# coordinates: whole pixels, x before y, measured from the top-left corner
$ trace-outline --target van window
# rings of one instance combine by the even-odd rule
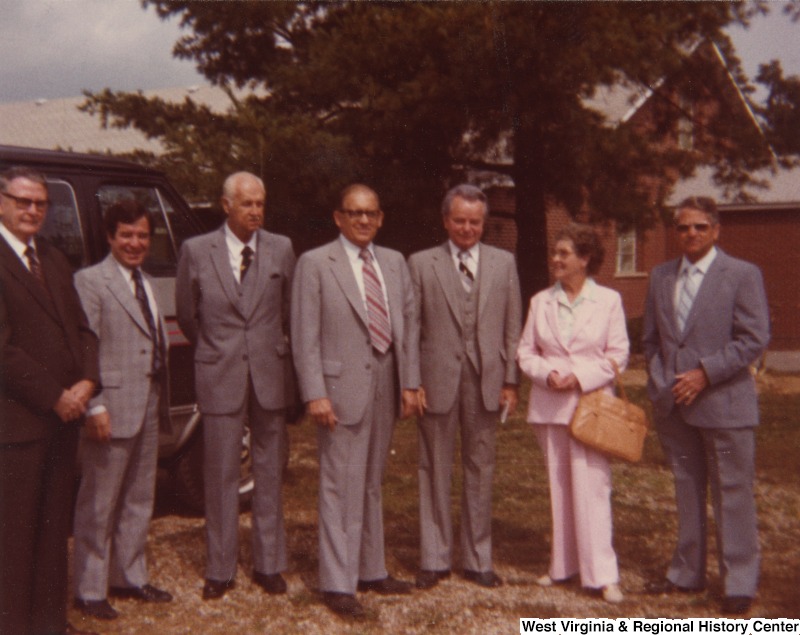
[[[67,258],[73,268],[77,269],[86,264],[84,244],[77,203],[73,189],[67,182],[59,180],[47,180],[48,194],[50,204],[40,234],[50,243],[59,249]]]
[[[153,276],[175,276],[176,260],[174,243],[170,233],[170,226],[167,219],[170,215],[174,215],[174,208],[170,203],[168,198],[156,187],[117,185],[105,185],[98,188],[97,195],[103,215],[109,207],[120,200],[133,199],[138,201],[150,212],[154,227],[149,253],[143,268]]]

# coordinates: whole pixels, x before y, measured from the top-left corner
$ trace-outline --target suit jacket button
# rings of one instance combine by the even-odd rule
[[[369,370],[371,368],[371,364],[368,363],[365,365],[365,369]]]
[[[248,359],[248,355],[246,354],[245,353],[242,357],[243,361],[247,361]]]

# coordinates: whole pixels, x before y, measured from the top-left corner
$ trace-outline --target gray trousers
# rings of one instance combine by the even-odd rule
[[[463,482],[460,513],[462,564],[465,569],[476,571],[488,571],[492,569],[491,521],[492,517],[492,486],[495,461],[495,428],[498,415],[485,409],[481,393],[480,378],[470,363],[466,361],[462,367],[459,395],[452,410],[445,414],[427,414],[421,419],[418,426],[421,551],[421,568],[432,570],[450,569],[452,564],[453,534],[450,493],[457,431],[461,431],[461,460],[463,471]],[[436,387],[425,387],[432,391]]]
[[[719,565],[725,595],[755,597],[758,585],[760,557],[754,496],[755,444],[755,428],[699,428],[688,425],[674,408],[667,418],[656,421],[657,430],[674,476],[678,517],[678,540],[667,576],[674,584],[687,587],[705,586],[707,545],[706,518],[707,491],[710,486],[716,528]]]
[[[355,425],[337,425],[333,431],[319,425],[318,444],[320,468],[319,513],[319,583],[321,591],[354,594],[358,580],[372,581],[386,578],[382,496],[382,480],[390,448],[396,413],[397,388],[395,376],[394,356],[391,352],[384,355],[375,353],[371,383],[366,389],[371,398],[363,419]]]
[[[225,415],[204,415],[204,474],[207,553],[206,578],[219,581],[226,581],[235,579],[238,559],[239,501],[238,494],[242,445],[245,419],[249,422],[253,474],[255,483],[252,504],[252,527],[253,569],[259,573],[272,574],[285,570],[287,564],[285,527],[282,504],[282,474],[284,450],[287,442],[284,410],[265,410],[259,405],[251,385],[248,391],[248,396],[239,412]]]
[[[125,587],[139,587],[148,582],[145,548],[154,501],[158,446],[158,407],[159,385],[152,383],[142,427],[132,438],[113,438],[107,442],[100,442],[84,437],[81,442],[82,462],[82,479],[76,503],[74,523],[74,556],[75,596],[84,600],[101,600],[106,598],[108,586]],[[111,424],[113,432],[114,420],[111,412]]]

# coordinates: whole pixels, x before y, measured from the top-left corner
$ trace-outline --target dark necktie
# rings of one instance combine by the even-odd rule
[[[163,348],[158,336],[158,331],[145,289],[141,272],[138,268],[133,270],[133,277],[135,285],[135,296],[138,301],[149,330],[153,344],[153,354],[151,368],[151,373],[155,378],[159,375],[164,365],[164,353]]]
[[[466,263],[470,257],[470,252],[463,250],[458,252],[459,266],[458,268],[461,275],[462,284],[467,292],[471,291],[474,280],[474,275]]]
[[[244,284],[245,277],[253,260],[254,250],[248,246],[246,246],[242,249],[241,256],[242,254],[242,259],[240,267],[240,284]]]
[[[392,340],[387,308],[385,302],[381,283],[374,266],[371,252],[367,249],[361,249],[359,256],[363,261],[363,277],[367,308],[368,324],[372,346],[380,353],[385,353],[391,345]]]
[[[28,245],[24,253],[28,261],[30,271],[34,276],[39,284],[45,289],[47,289],[46,283],[44,277],[39,260],[38,260],[35,249]]]

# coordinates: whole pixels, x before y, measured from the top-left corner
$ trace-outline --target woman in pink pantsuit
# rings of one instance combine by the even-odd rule
[[[616,291],[597,285],[590,276],[598,271],[603,257],[603,249],[593,227],[573,223],[558,233],[551,266],[557,283],[533,296],[517,354],[520,367],[532,380],[527,420],[533,427],[545,458],[549,480],[553,528],[550,570],[536,581],[544,586],[567,581],[579,573],[582,586],[601,590],[607,602],[622,602],[617,561],[612,543],[611,472],[606,456],[571,438],[568,426],[581,394],[604,388],[612,392],[614,375],[613,359],[622,370],[628,361],[629,343],[620,295]]]

